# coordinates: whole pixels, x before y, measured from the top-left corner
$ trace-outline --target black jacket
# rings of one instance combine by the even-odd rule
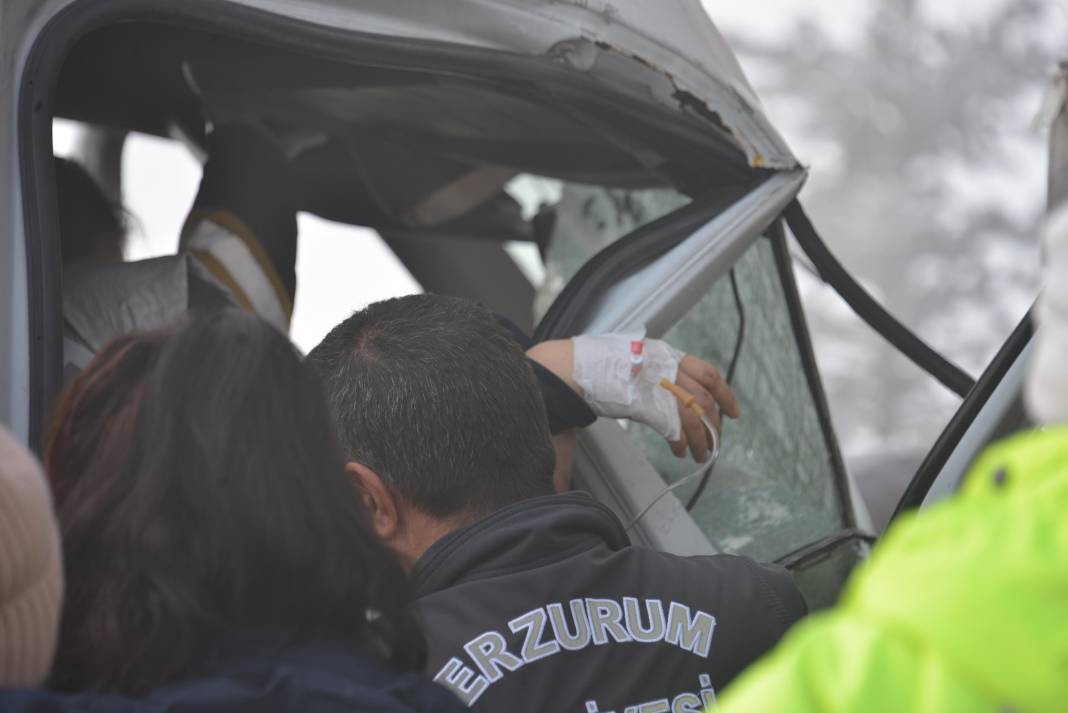
[[[420,558],[413,573],[418,603],[430,645],[429,676],[449,687],[477,710],[552,713],[622,713],[634,710],[679,713],[702,710],[731,679],[771,647],[807,609],[787,571],[732,555],[680,557],[630,545],[622,524],[610,510],[583,493],[572,493],[526,500],[443,537]]]
[[[230,642],[205,663],[201,672],[159,689],[140,699],[98,694],[61,694],[41,689],[0,689],[0,711],[7,713],[444,713],[463,713],[465,707],[450,694],[417,674],[397,672],[378,660],[356,651],[332,645],[316,645],[280,650],[257,637]]]

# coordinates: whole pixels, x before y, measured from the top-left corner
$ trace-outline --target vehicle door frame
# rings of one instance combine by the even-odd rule
[[[832,477],[842,499],[844,529],[870,533],[871,525],[857,489],[848,477],[833,428],[794,277],[782,225],[782,213],[803,185],[806,175],[803,170],[772,174],[758,184],[700,199],[616,241],[589,260],[569,282],[535,330],[535,341],[569,337],[581,333],[602,333],[643,329],[653,338],[661,335],[702,297],[716,279],[724,276],[757,239],[771,239],[778,271],[803,366],[831,458]],[[644,544],[679,554],[708,554],[715,551],[673,492],[660,496],[665,482],[618,425],[602,419],[581,434],[575,463],[583,486],[626,521],[656,497],[662,497],[633,529],[632,536]]]
[[[913,476],[895,509],[890,523],[909,510],[928,507],[949,496],[958,489],[971,466],[982,452],[991,442],[1010,435],[1029,423],[1022,402],[1023,382],[1032,351],[1034,328],[1031,313],[1027,312],[1009,336],[947,424]]]

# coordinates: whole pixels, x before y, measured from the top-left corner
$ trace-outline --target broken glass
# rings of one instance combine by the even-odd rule
[[[557,296],[585,263],[599,251],[621,237],[687,204],[691,199],[671,189],[626,189],[557,182],[556,191],[542,187],[543,194],[558,195],[559,199],[552,207],[555,218],[545,254],[545,276],[537,291],[534,308],[535,323],[543,316]],[[520,191],[532,193],[536,190],[529,182],[520,184]],[[514,190],[513,195],[523,201]]]
[[[733,267],[745,315],[745,332],[732,385],[740,401],[742,417],[735,421],[724,419],[722,453],[704,491],[691,512],[696,522],[718,550],[770,561],[844,528],[843,495],[838,489],[829,448],[804,369],[770,240],[760,238]],[[726,275],[662,338],[678,348],[708,361],[726,374],[737,341],[740,321],[729,279]],[[631,424],[627,429],[644,449],[650,462],[668,482],[675,482],[697,469],[692,459],[675,459],[664,439],[647,427]],[[685,504],[697,488],[697,480],[674,491]]]

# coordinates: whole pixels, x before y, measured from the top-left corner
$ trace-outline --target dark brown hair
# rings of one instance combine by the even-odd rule
[[[328,641],[365,649],[409,670],[422,667],[426,646],[408,611],[409,594],[401,567],[368,528],[365,513],[345,472],[320,384],[285,337],[256,317],[228,311],[190,323],[175,332],[124,337],[105,348],[64,394],[56,413],[47,459],[64,539],[67,592],[53,685],[59,689],[141,694],[195,671],[228,638],[268,632],[283,645]]]

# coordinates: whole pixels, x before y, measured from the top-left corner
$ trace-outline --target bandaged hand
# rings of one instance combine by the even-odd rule
[[[712,441],[698,414],[683,405],[675,395],[660,385],[661,377],[691,394],[717,430],[721,427],[721,413],[733,418],[741,416],[737,399],[725,380],[713,366],[693,355],[686,355],[660,340],[643,339],[640,358],[632,350],[633,336],[613,334],[593,336],[582,335],[571,340],[545,342],[535,346],[528,354],[565,381],[601,416],[627,419],[646,424],[665,437],[676,457],[685,457],[688,449],[696,461],[703,462],[708,456]]]

